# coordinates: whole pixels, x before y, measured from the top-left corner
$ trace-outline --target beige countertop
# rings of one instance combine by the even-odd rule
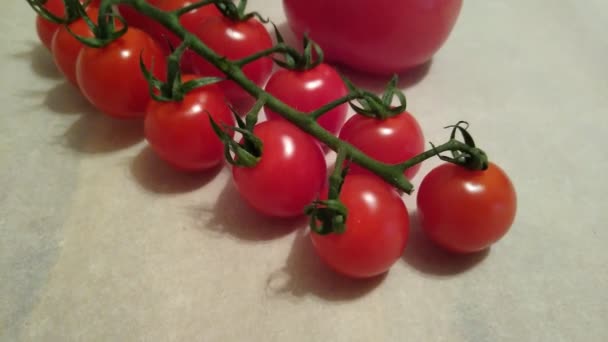
[[[608,155],[604,141],[608,130],[608,3],[602,0],[466,1],[455,30],[424,76],[405,83],[410,109],[418,118],[429,141],[442,141],[447,136],[442,127],[462,119],[469,121],[477,142],[510,174],[518,193],[518,215],[510,233],[487,254],[455,259],[434,249],[415,229],[406,253],[384,278],[365,282],[348,281],[333,274],[318,261],[304,232],[305,221],[278,222],[258,217],[239,200],[226,169],[209,176],[183,176],[164,165],[145,147],[140,124],[110,121],[95,111],[57,73],[47,52],[37,44],[31,9],[22,1],[5,1],[0,22],[0,341],[575,341],[608,341],[608,234],[607,185]],[[280,0],[254,0],[250,5],[280,24],[285,23]],[[352,79],[375,90],[383,81],[350,72]],[[424,164],[422,174],[438,163],[434,161]],[[406,203],[413,212],[416,201],[408,196]]]

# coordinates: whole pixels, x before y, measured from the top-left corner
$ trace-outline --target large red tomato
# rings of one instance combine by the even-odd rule
[[[135,28],[130,28],[124,35],[102,48],[82,47],[77,60],[76,69],[77,81],[83,94],[95,107],[105,114],[119,118],[130,118],[143,117],[147,106],[151,98],[148,84],[140,69],[140,54],[142,57],[145,65],[156,77],[161,79],[165,77],[166,62],[162,51],[155,41],[144,32]]]
[[[462,0],[287,0],[282,0],[289,25],[296,34],[300,36],[307,32],[324,50],[328,60],[342,63],[361,70],[374,73],[388,74],[402,71],[424,63],[430,59],[446,40],[456,21],[462,5]]]
[[[311,238],[316,251],[327,264],[340,273],[353,277],[359,278],[372,277],[386,272],[401,256],[406,246],[409,232],[409,218],[407,209],[403,201],[397,192],[378,178],[365,175],[348,175],[342,187],[339,198],[348,209],[345,233],[322,235],[311,233]]]
[[[486,171],[475,171],[450,163],[446,163],[437,167],[425,176],[419,188],[417,198],[418,212],[422,227],[429,238],[440,246],[454,252],[465,253],[476,252],[487,248],[505,235],[513,223],[516,212],[516,193],[510,180],[503,170],[491,162]]]
[[[233,167],[233,178],[239,193],[253,208],[266,215],[274,217],[294,217],[304,215],[304,208],[316,199],[326,181],[326,164],[323,152],[317,143],[301,130],[287,121],[283,120],[273,120],[260,123],[254,129],[254,134],[263,142],[262,155],[257,165],[253,167]]]

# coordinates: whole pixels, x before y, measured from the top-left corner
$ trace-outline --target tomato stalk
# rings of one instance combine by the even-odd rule
[[[295,53],[286,53],[284,61],[275,59],[275,63],[284,68],[291,70],[296,70],[303,71],[312,69],[323,63],[324,57],[324,53],[320,46],[313,41],[309,39],[308,35],[305,34],[303,38],[303,53],[299,54],[294,48]],[[277,41],[277,45],[285,45],[285,41],[280,32],[274,23],[272,23],[275,31],[275,36]]]
[[[487,170],[489,162],[486,153],[482,150],[476,147],[474,142],[468,131],[468,123],[461,121],[455,125],[444,128],[453,128],[449,141],[439,146],[435,146],[431,144],[432,148],[398,165],[403,171],[432,157],[437,156],[442,160],[462,166],[474,170]],[[459,132],[463,135],[464,143],[456,139],[456,132]],[[448,151],[452,152],[453,158],[440,155]]]
[[[346,222],[348,215],[348,209],[339,199],[341,189],[348,171],[347,151],[340,147],[336,160],[334,169],[329,178],[329,186],[327,200],[316,200],[305,209],[305,213],[310,217],[310,224],[311,230],[320,235],[326,235],[332,233],[340,234],[345,232],[346,228]],[[322,222],[320,227],[318,221]]]
[[[213,129],[224,144],[225,148],[224,153],[227,161],[232,165],[243,167],[253,167],[257,165],[262,154],[263,145],[261,140],[253,134],[253,129],[258,120],[258,114],[265,104],[266,98],[261,96],[245,116],[245,122],[241,117],[231,106],[231,108],[238,126],[236,127],[220,127],[209,114],[209,119]],[[243,142],[239,145],[225,130],[233,130],[242,134]],[[233,152],[236,158],[232,156]]]
[[[255,16],[263,23],[268,23],[268,19],[263,18],[258,12],[245,13],[247,2],[247,0],[240,0],[237,6],[230,0],[217,0],[213,2],[223,15],[229,18],[234,21],[245,21],[250,19]]]
[[[222,78],[214,77],[206,77],[192,80],[182,83],[180,62],[184,53],[190,44],[189,36],[167,57],[167,82],[163,82],[154,76],[146,67],[142,57],[143,50],[140,55],[140,68],[149,85],[150,96],[155,100],[161,102],[182,101],[187,93],[201,87],[222,81]]]
[[[275,53],[284,53],[287,55],[298,55],[298,52],[294,48],[283,43],[279,43],[271,48],[263,50],[251,55],[241,59],[233,61],[233,63],[241,68],[250,63],[261,58],[271,55]]]
[[[65,17],[60,17],[55,15],[49,11],[44,7],[47,1],[45,0],[25,0],[35,12],[44,19],[48,21],[52,22],[56,24],[68,24],[81,17],[80,12],[76,6],[74,6],[73,1],[67,0],[63,0],[65,9]],[[85,4],[85,8],[86,7],[90,1]],[[77,6],[81,6],[79,2]]]

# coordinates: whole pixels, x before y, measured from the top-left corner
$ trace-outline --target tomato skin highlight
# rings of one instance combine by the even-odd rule
[[[275,120],[263,122],[254,127],[254,134],[262,140],[263,144],[262,155],[258,164],[253,167],[232,167],[233,180],[240,195],[248,204],[261,213],[268,216],[288,218],[304,215],[304,208],[316,199],[326,181],[327,167],[324,155],[319,145],[305,133],[286,121]]]
[[[85,97],[98,109],[105,114],[113,117],[123,119],[144,117],[147,105],[151,99],[148,84],[139,67],[141,51],[146,66],[158,79],[164,79],[166,74],[166,62],[162,51],[155,41],[142,31],[135,28],[130,28],[123,36],[102,48],[82,47],[78,57],[76,67],[77,81]]]
[[[283,102],[300,111],[305,112],[313,111],[332,101],[336,100],[347,95],[348,91],[341,78],[337,72],[330,66],[326,64],[321,64],[312,69],[300,71],[294,70],[281,69],[272,74],[266,85],[265,90],[276,97]],[[318,121],[321,126],[333,134],[336,135],[344,123],[348,110],[348,104],[344,104],[333,109],[322,116]],[[280,115],[266,107],[265,111],[268,120],[283,119]]]
[[[229,17],[209,17],[202,25],[192,31],[199,39],[218,54],[230,60],[235,60],[247,57],[252,54],[272,47],[272,40],[266,28],[255,18],[240,22],[231,20]],[[247,78],[259,86],[263,86],[269,78],[273,68],[273,60],[269,57],[263,57],[244,66],[242,70]],[[227,80],[219,83],[229,101],[234,104],[241,103],[248,100],[252,97],[238,85],[232,81]],[[192,60],[192,67],[195,73],[202,76],[226,77],[222,72],[209,62],[196,54]]]
[[[209,85],[190,91],[180,102],[159,102],[152,100],[148,106],[144,125],[146,138],[151,147],[161,158],[179,169],[190,171],[201,171],[211,169],[221,164],[224,159],[224,145],[214,132],[209,119],[209,115],[220,125],[234,126],[234,119],[221,91],[216,85]],[[183,83],[197,78],[186,74],[182,79]],[[228,132],[233,135],[233,131]]]
[[[423,179],[418,190],[417,199],[418,213],[422,229],[431,240],[440,246],[450,251],[458,253],[472,253],[486,249],[499,240],[508,232],[515,218],[517,202],[515,189],[505,172],[494,163],[490,163],[489,168],[484,171],[474,171],[449,163],[444,163],[429,172]]]
[[[315,249],[318,254],[332,269],[344,275],[355,278],[367,278],[377,276],[388,271],[393,264],[402,256],[407,244],[409,233],[409,216],[405,204],[397,192],[378,178],[367,175],[348,175],[345,179],[339,198],[348,209],[348,214],[345,233],[339,234],[320,235],[313,232],[310,235]],[[326,198],[327,194],[326,190],[322,198]]]
[[[416,119],[408,112],[404,112],[395,116],[382,120],[373,118],[369,118],[362,115],[354,115],[344,125],[340,133],[340,138],[350,143],[368,155],[382,162],[393,164],[401,163],[423,152],[425,143],[423,133]],[[417,173],[421,165],[419,164],[405,170],[404,174],[408,179],[412,179]],[[353,163],[351,170],[352,173],[359,173],[372,174],[371,172]]]
[[[370,73],[383,74],[399,73],[427,62],[446,41],[455,24],[462,6],[462,0],[306,0],[283,0],[283,7],[290,27],[300,38],[305,32],[323,48],[328,61],[344,64],[356,69]]]

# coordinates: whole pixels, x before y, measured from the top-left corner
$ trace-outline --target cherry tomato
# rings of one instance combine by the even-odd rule
[[[56,65],[69,82],[78,87],[76,75],[76,61],[83,44],[73,37],[66,27],[62,25],[56,32],[53,37],[51,49],[54,61]],[[73,33],[82,37],[94,37],[94,33],[83,19],[78,19],[67,26]],[[98,11],[95,7],[87,10],[88,16],[97,24]]]
[[[61,26],[45,19],[40,16],[37,16],[36,21],[36,28],[38,36],[40,40],[47,49],[51,50],[53,37],[56,32]],[[44,6],[50,13],[60,18],[64,18],[66,14],[63,0],[48,0]],[[88,6],[98,6],[97,0]],[[80,1],[84,3],[84,0]]]
[[[429,238],[440,246],[453,252],[468,253],[480,251],[487,248],[506,234],[515,218],[516,210],[516,193],[510,180],[503,170],[491,162],[486,171],[473,171],[450,163],[446,163],[437,167],[425,176],[419,188],[417,198],[418,213],[422,228]]]
[[[345,179],[339,198],[348,209],[345,232],[341,234],[334,233],[326,235],[321,235],[314,233],[310,235],[315,249],[321,258],[332,268],[338,272],[351,277],[364,278],[376,276],[386,272],[402,255],[406,246],[409,233],[409,218],[407,209],[399,194],[388,185],[377,178],[366,175],[348,175]]]
[[[326,164],[322,150],[317,143],[306,134],[290,123],[282,120],[274,120],[260,123],[254,129],[254,134],[262,140],[263,144],[262,155],[258,164],[253,167],[233,167],[233,179],[239,193],[253,208],[266,215],[276,217],[296,217],[304,214],[305,207],[315,200],[326,181]]]
[[[143,59],[146,66],[156,77],[162,79],[166,73],[165,58],[160,48],[155,41],[142,31],[131,27],[122,37],[102,48],[83,47],[78,57],[76,69],[77,81],[85,97],[98,109],[107,115],[119,118],[132,118],[144,116],[146,107],[151,99],[148,85],[140,69],[140,55],[143,51]]]
[[[309,112],[317,109],[330,102],[347,95],[348,91],[341,78],[337,72],[330,66],[326,64],[321,64],[312,69],[301,71],[296,70],[280,69],[271,76],[265,88],[265,90],[287,104],[298,110],[305,112]],[[348,105],[344,104],[333,109],[322,116],[318,121],[320,125],[333,134],[336,135],[344,123],[348,109]],[[282,117],[268,108],[264,108],[268,119],[282,119]]]
[[[214,132],[209,120],[209,114],[219,124],[234,126],[234,119],[222,93],[217,85],[209,85],[190,91],[180,102],[163,102],[151,101],[147,108],[145,120],[145,136],[154,151],[163,159],[178,168],[193,171],[206,170],[218,166],[224,159],[224,145]],[[195,76],[186,75],[182,78],[183,82],[195,79]]]
[[[141,29],[147,33],[159,43],[167,55],[171,52],[170,48],[167,39],[175,49],[181,43],[180,39],[162,25],[138,12],[130,6],[126,5],[119,5],[119,10],[121,14],[130,25]],[[213,16],[220,16],[222,15],[215,5],[211,4],[196,9],[185,14],[180,17],[180,23],[186,30],[191,31],[203,24],[206,19]],[[148,2],[164,11],[171,11],[179,9],[195,3],[195,0],[153,0]],[[182,64],[182,70],[191,71],[191,62],[194,53],[188,50],[184,54]]]
[[[289,26],[299,37],[308,32],[310,37],[323,48],[328,60],[345,64],[357,69],[373,73],[390,74],[402,71],[427,62],[446,40],[457,20],[462,4],[462,0],[330,0],[282,0]]]
[[[239,22],[223,17],[211,17],[192,31],[199,39],[218,54],[232,60],[243,58],[255,53],[272,47],[272,40],[266,28],[255,18]],[[244,75],[259,86],[263,86],[272,72],[273,62],[270,57],[264,57],[246,65],[243,69]],[[239,103],[247,100],[251,97],[235,83],[231,81],[225,81],[220,84],[228,99],[233,103]],[[203,76],[211,76],[224,77],[223,73],[206,60],[199,56],[195,56],[192,61],[194,71]]]
[[[343,127],[340,133],[340,138],[352,144],[370,156],[380,161],[391,164],[396,164],[409,159],[418,154],[422,153],[424,149],[424,140],[422,131],[416,119],[409,112],[404,112],[395,116],[382,120],[366,117],[362,115],[355,115],[350,118]],[[404,175],[409,179],[413,178],[420,168],[420,164],[405,170]],[[351,173],[371,173],[355,164],[351,166]]]
[[[137,28],[145,32],[150,33],[146,31],[150,25],[153,25],[154,21],[148,17],[142,14],[129,5],[123,4],[119,4],[117,7],[120,15],[124,18],[127,23],[129,27]],[[147,0],[148,3],[153,6],[158,6],[158,3],[162,0]]]

